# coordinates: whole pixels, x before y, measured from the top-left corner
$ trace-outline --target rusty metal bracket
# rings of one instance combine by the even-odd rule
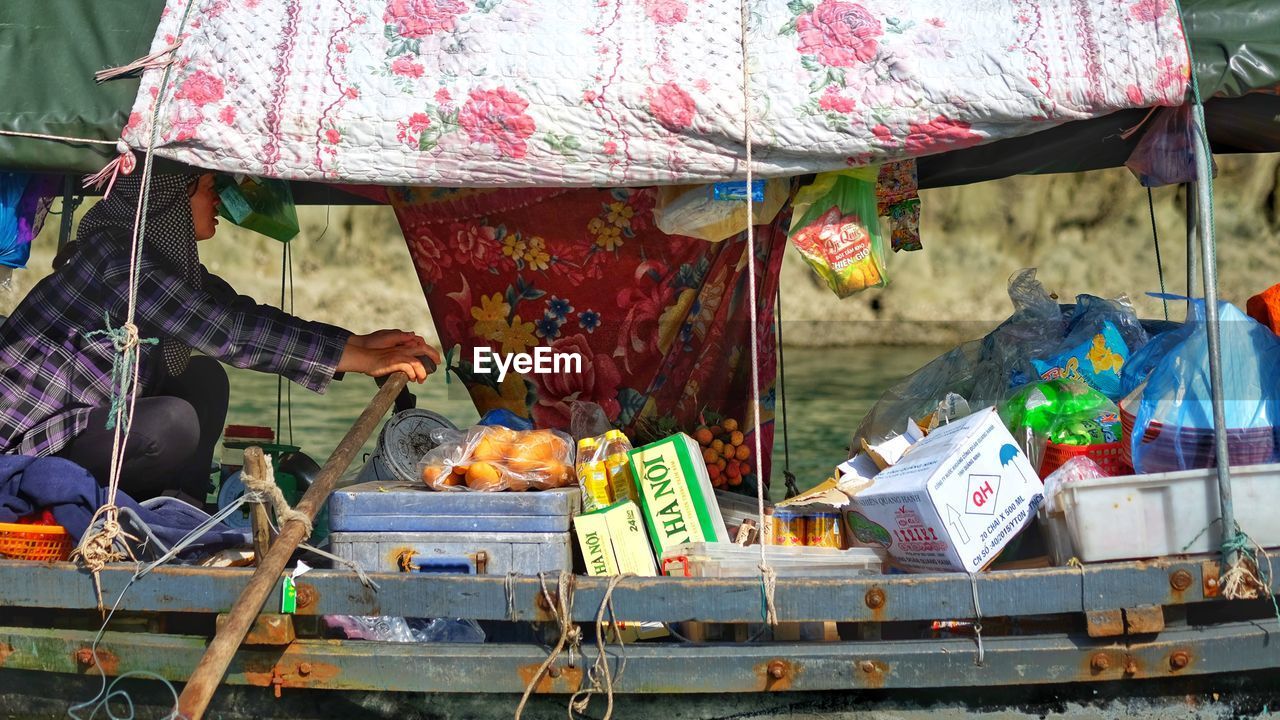
[[[1207,560],[1202,563],[1202,590],[1204,598],[1216,598],[1220,596],[1220,566],[1217,560]]]
[[[486,574],[489,557],[487,551],[482,550],[475,553],[473,557],[475,568],[475,573],[478,575]]]
[[[247,634],[243,644],[251,646],[286,646],[293,642],[297,637],[293,622],[293,616],[286,614],[262,613],[256,617]],[[223,613],[216,617],[215,626],[218,630],[222,629],[228,620],[227,614]]]

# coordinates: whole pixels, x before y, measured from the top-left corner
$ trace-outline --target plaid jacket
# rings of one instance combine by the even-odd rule
[[[0,329],[0,453],[17,453],[41,456],[56,453],[85,428],[90,410],[111,404],[111,372],[115,352],[108,338],[93,331],[122,324],[127,314],[129,271],[128,247],[116,242],[81,243],[81,247],[62,268],[36,285]],[[331,325],[305,321],[235,293],[228,284],[203,269],[203,289],[192,288],[164,263],[143,250],[135,317],[141,338],[169,337],[233,366],[280,374],[316,392],[323,392],[332,378],[350,332]],[[141,395],[148,395],[164,376],[163,363],[158,344],[141,345]]]

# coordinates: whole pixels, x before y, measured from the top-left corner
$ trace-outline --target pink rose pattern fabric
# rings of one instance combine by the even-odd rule
[[[389,191],[454,378],[462,381],[481,413],[502,407],[541,426],[568,429],[574,400],[598,403],[611,421],[642,443],[681,430],[692,432],[702,416],[742,419],[750,433],[750,367],[746,241],[742,235],[717,244],[659,232],[652,221],[655,189],[455,189],[392,189]],[[783,212],[770,226],[756,228],[763,448],[771,448],[775,366],[774,301],[790,212]],[[500,352],[532,352],[537,346],[582,357],[581,372],[547,374],[510,372],[500,382],[495,371],[480,372],[471,361],[477,346]]]
[[[146,147],[154,103],[160,106],[158,154],[191,164],[263,176],[362,183],[452,186],[634,186],[672,182],[710,182],[742,173],[744,117],[738,0],[357,0],[203,1],[180,27],[188,0],[170,0],[151,49],[182,40],[161,97],[159,71],[146,71],[123,138],[137,149]],[[1034,132],[1057,123],[1107,114],[1123,108],[1181,104],[1190,72],[1174,0],[992,0],[750,0],[749,51],[755,170],[765,176],[789,175],[915,157]]]

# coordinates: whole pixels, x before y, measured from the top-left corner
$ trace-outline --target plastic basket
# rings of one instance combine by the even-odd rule
[[[1129,475],[1132,471],[1125,454],[1126,442],[1119,442],[1081,446],[1066,445],[1046,442],[1043,458],[1040,469],[1040,477],[1045,478],[1068,461],[1078,456],[1088,456],[1109,476]]]
[[[71,535],[61,526],[0,523],[0,557],[14,559],[50,562],[68,560],[74,546]]]

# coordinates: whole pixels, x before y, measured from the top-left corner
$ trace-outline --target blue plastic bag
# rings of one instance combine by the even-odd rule
[[[0,173],[0,266],[17,269],[24,268],[30,253],[30,238],[20,238],[18,213],[30,176],[16,173]]]
[[[1137,359],[1152,366],[1138,404],[1131,442],[1133,465],[1140,474],[1215,466],[1212,400],[1208,362],[1208,337],[1203,300],[1192,300],[1185,328],[1158,336],[1150,356]],[[1280,338],[1230,303],[1219,302],[1224,407],[1230,460],[1234,466],[1271,462],[1276,459],[1274,427],[1280,418]]]
[[[1098,331],[1069,337],[1068,342],[1074,343],[1062,351],[1045,359],[1032,359],[1032,363],[1041,381],[1065,379],[1082,381],[1114,402],[1121,397],[1121,372],[1129,356],[1129,348],[1115,324],[1106,319]]]

